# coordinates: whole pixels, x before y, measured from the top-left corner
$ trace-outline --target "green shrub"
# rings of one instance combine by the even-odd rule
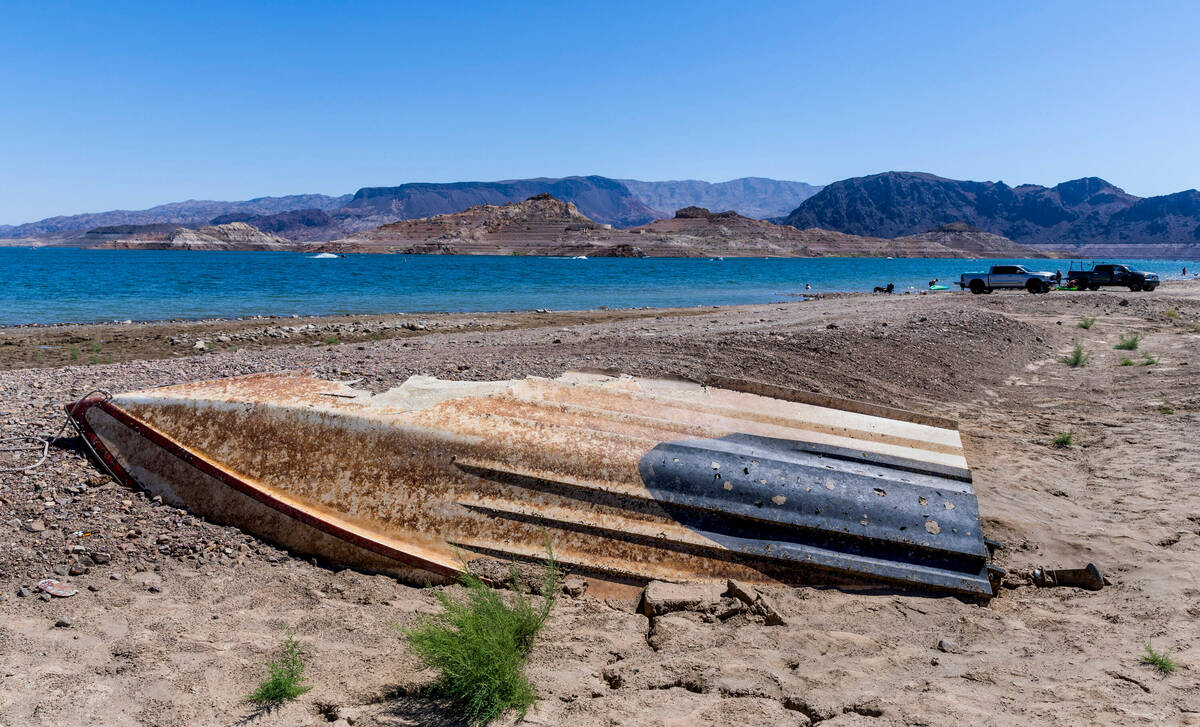
[[[1085,317],[1077,323],[1078,327],[1082,329],[1090,329],[1096,321],[1096,317]]]
[[[1175,411],[1172,404],[1168,401],[1162,404],[1158,409],[1159,413],[1166,415],[1173,415]]]
[[[1120,340],[1114,347],[1115,350],[1136,350],[1139,346],[1141,337],[1137,334],[1132,334],[1128,336],[1121,336]]]
[[[264,706],[271,706],[295,699],[312,689],[312,687],[302,684],[305,666],[300,650],[300,646],[291,633],[287,631],[283,651],[278,661],[266,662],[269,674],[260,684],[256,691],[247,696],[248,700]]]
[[[73,345],[70,348],[70,359],[73,361],[77,361],[80,356],[80,352],[77,346]]]
[[[1179,311],[1172,309],[1162,311],[1164,316],[1170,319],[1177,320],[1181,317]]]
[[[341,341],[335,336],[328,336],[324,341],[325,344],[330,345],[338,345]]]
[[[537,606],[523,593],[514,567],[512,578],[512,605],[508,604],[502,594],[465,569],[461,580],[467,591],[466,602],[455,602],[442,592],[436,594],[444,612],[410,629],[401,629],[411,648],[425,665],[438,671],[437,691],[460,704],[467,721],[474,725],[486,725],[509,710],[515,710],[523,716],[537,699],[523,671],[536,635],[542,628],[555,602],[559,575],[552,551],[545,562],[541,580],[541,604]]]
[[[94,353],[98,353],[102,350],[100,344],[96,342],[92,342],[90,345],[91,351]]]
[[[1136,365],[1132,359],[1125,357],[1120,357],[1120,366],[1132,366]]]
[[[1071,354],[1061,358],[1063,362],[1072,367],[1079,367],[1085,365],[1088,358],[1080,344],[1076,343],[1073,348]]]
[[[1075,429],[1072,427],[1056,435],[1052,440],[1053,446],[1057,448],[1066,448],[1071,447],[1074,443]]]
[[[98,355],[94,354],[90,357],[90,364],[95,365],[99,363],[99,359]]]
[[[1146,654],[1142,656],[1142,663],[1147,664],[1153,667],[1165,676],[1174,672],[1177,668],[1176,664],[1167,652],[1158,652],[1152,648],[1151,644],[1148,642],[1144,644]]]
[[[1159,361],[1158,357],[1152,355],[1148,353],[1143,353],[1143,360],[1141,364],[1143,366],[1149,366],[1156,365]]]

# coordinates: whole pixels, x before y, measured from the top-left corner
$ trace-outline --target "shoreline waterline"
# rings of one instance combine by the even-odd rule
[[[6,274],[6,285],[0,288],[0,326],[104,323],[113,321],[232,320],[255,316],[304,316],[521,312],[542,309],[569,310],[677,308],[768,303],[817,294],[864,292],[893,283],[896,293],[925,291],[933,279],[953,287],[960,274],[1000,263],[1023,263],[1034,269],[1067,271],[1069,261],[1052,259],[1002,260],[935,258],[600,258],[590,259],[478,256],[354,256],[325,260],[294,252],[141,251],[52,248],[24,249],[0,248],[0,269]],[[1128,261],[1171,280],[1185,267],[1200,272],[1200,261]]]

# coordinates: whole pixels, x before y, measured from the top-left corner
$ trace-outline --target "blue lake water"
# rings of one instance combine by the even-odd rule
[[[923,290],[934,277],[949,285],[964,271],[979,270],[997,262],[1025,263],[1038,270],[1068,270],[1067,260],[1001,260],[837,258],[616,259],[612,258],[575,259],[532,257],[361,255],[319,260],[302,253],[266,252],[138,251],[0,247],[0,325],[270,315],[557,309],[572,309],[744,304],[796,299],[811,284],[812,292],[869,291],[873,286],[894,283],[898,292]],[[1182,266],[1200,272],[1200,261],[1126,261],[1170,279],[1179,277]]]

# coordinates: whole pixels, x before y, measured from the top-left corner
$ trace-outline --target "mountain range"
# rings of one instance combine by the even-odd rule
[[[1163,196],[1139,198],[1097,177],[1080,178],[1050,187],[1029,184],[1011,187],[1004,183],[953,180],[918,172],[890,172],[834,182],[803,202],[781,221],[796,227],[819,227],[851,234],[890,237],[917,234],[948,223],[963,223],[1020,243],[1044,249],[1086,254],[1133,254],[1143,257],[1200,252],[1200,192],[1194,189]]]
[[[802,202],[820,191],[821,187],[802,182],[784,181],[758,177],[747,177],[718,183],[690,180],[647,182],[629,179],[619,180],[640,200],[654,210],[656,217],[663,218],[684,207],[694,206],[719,211],[731,210],[747,217],[763,219],[785,216]]]
[[[693,205],[735,210],[752,217],[784,214],[819,187],[797,182],[750,178],[714,184],[694,181],[641,182],[634,180],[617,180],[594,175],[485,182],[413,183],[390,187],[363,187],[350,196],[298,195],[229,202],[188,200],[138,211],[122,210],[51,218],[19,225],[0,225],[0,237],[60,239],[80,238],[90,230],[122,226],[179,225],[192,227],[244,222],[264,231],[303,241],[328,240],[393,222],[459,212],[476,205],[517,202],[539,194],[549,194],[576,204],[582,213],[599,223],[629,228],[667,216],[676,209]]]
[[[967,254],[995,257],[1036,257],[1041,253],[988,233],[961,226],[927,235],[889,239],[852,235],[820,229],[802,230],[744,216],[732,211],[713,212],[695,205],[678,210],[673,216],[623,230],[588,219],[576,205],[544,193],[516,203],[478,205],[456,213],[390,223],[311,248],[319,251],[342,253],[472,254],[505,255],[696,257],[755,256],[793,257],[850,256],[955,257]]]
[[[891,172],[837,181],[822,188],[804,183],[750,177],[718,183],[689,180],[650,182],[594,176],[452,183],[412,183],[389,187],[365,187],[350,195],[296,195],[227,202],[190,200],[137,211],[123,210],[52,218],[16,226],[0,226],[0,238],[30,238],[84,245],[119,239],[162,239],[175,228],[244,223],[295,242],[320,242],[341,239],[399,221],[430,218],[484,205],[500,206],[547,194],[575,205],[578,212],[596,224],[625,229],[646,226],[657,220],[672,219],[674,210],[695,207],[781,223],[800,230],[821,229],[860,237],[896,239],[923,236],[927,243],[958,249],[999,249],[1015,244],[1067,254],[1103,257],[1190,257],[1200,254],[1200,192],[1193,190],[1146,198],[1137,197],[1098,177],[1086,177],[1048,187],[1030,184],[1010,186],[1003,182],[954,180],[920,172]]]
[[[207,226],[215,216],[237,213],[253,216],[266,215],[298,209],[330,209],[339,207],[349,201],[353,195],[345,195],[334,197],[318,194],[304,194],[276,197],[263,197],[242,201],[189,200],[161,205],[144,210],[121,210],[53,217],[18,225],[0,225],[0,237],[26,237],[60,239],[103,227],[166,224],[186,226]]]

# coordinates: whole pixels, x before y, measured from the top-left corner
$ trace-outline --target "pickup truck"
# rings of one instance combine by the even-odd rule
[[[1118,286],[1127,287],[1132,291],[1153,291],[1160,283],[1158,275],[1148,272],[1131,270],[1126,264],[1098,264],[1089,269],[1073,269],[1068,272],[1067,280],[1079,290],[1087,289],[1095,292],[1102,286]]]
[[[960,288],[967,289],[974,294],[989,293],[997,289],[1025,289],[1032,293],[1044,293],[1050,290],[1055,277],[1052,273],[1028,271],[1023,265],[996,265],[991,267],[990,272],[963,273],[958,283]]]

